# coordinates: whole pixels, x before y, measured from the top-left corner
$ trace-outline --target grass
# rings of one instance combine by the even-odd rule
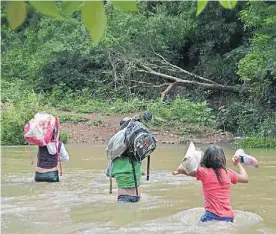
[[[276,148],[276,139],[260,136],[253,136],[251,137],[246,137],[241,140],[237,143],[240,147],[249,148]]]
[[[76,123],[81,122],[85,122],[89,121],[89,118],[86,117],[82,115],[78,114],[63,114],[59,115],[59,117],[60,123],[69,122]]]

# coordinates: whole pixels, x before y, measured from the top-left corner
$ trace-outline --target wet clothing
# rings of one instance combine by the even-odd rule
[[[57,155],[55,142],[52,142],[45,146],[39,147],[37,155],[38,160],[37,161],[37,167],[48,169],[50,169],[56,167],[58,163],[58,157]],[[64,144],[60,141],[58,145],[58,151],[60,152],[60,156],[61,162],[67,161],[69,160],[69,156],[66,150],[65,149]]]
[[[135,203],[140,201],[140,196],[124,195],[119,195],[117,199],[118,202],[123,203]]]
[[[111,174],[116,180],[118,188],[125,189],[132,189],[136,188],[136,191],[137,195],[135,196],[126,194],[122,194],[118,196],[117,200],[118,202],[127,203],[135,203],[140,201],[140,196],[138,196],[138,187],[139,187],[142,174],[142,167],[141,162],[136,161],[132,152],[131,152],[127,149],[121,156],[121,157],[113,159],[111,165],[111,169],[109,168],[109,164],[106,170],[106,175],[109,176],[111,170]],[[120,126],[120,130],[121,130],[127,127],[127,126],[131,120],[126,120],[128,121],[121,121]]]
[[[69,160],[69,156],[65,148],[63,143],[60,141],[58,145],[58,149],[56,148],[56,144],[57,143],[53,142],[50,143],[45,146],[39,147],[37,155],[37,167],[39,167],[45,169],[51,169],[57,167],[58,163],[57,149],[60,153],[60,161],[62,162],[67,161]],[[46,172],[35,172],[35,176],[34,180],[37,182],[59,182],[59,179],[58,170],[54,171]]]
[[[207,211],[202,215],[202,217],[200,219],[201,222],[214,221],[220,221],[233,222],[234,220],[234,218],[228,218],[220,217],[211,212]]]
[[[220,183],[216,175],[214,170],[211,168],[198,167],[198,168],[195,174],[197,180],[202,180],[202,185],[204,197],[204,204],[206,212],[210,212],[217,216],[221,218],[234,218],[234,214],[230,202],[230,197],[231,183],[235,185],[238,181],[239,177],[237,173],[229,169],[228,168],[226,172],[224,169],[220,169],[222,183]]]
[[[38,152],[37,155],[38,160],[37,161],[37,166],[41,168],[50,169],[56,167],[58,163],[58,159],[57,154],[51,155],[48,150],[47,146],[39,146]]]
[[[35,178],[33,179],[37,182],[59,182],[59,175],[58,170],[56,171],[52,171],[44,173],[43,173],[36,172],[35,174]]]
[[[112,175],[116,180],[118,187],[118,188],[122,188],[126,189],[131,188],[135,188],[134,174],[133,171],[132,164],[130,158],[126,157],[121,157],[114,160],[113,159],[112,168]],[[135,160],[133,162],[134,165],[136,178],[137,182],[137,186],[139,186],[141,178],[142,172],[142,167],[141,163]]]

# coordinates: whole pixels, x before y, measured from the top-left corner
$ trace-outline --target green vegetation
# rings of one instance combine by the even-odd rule
[[[63,16],[70,15],[76,11],[81,10],[82,14],[82,19],[91,36],[92,41],[97,45],[102,37],[103,36],[106,22],[106,18],[104,5],[104,1],[88,1],[84,2],[78,1],[72,1],[68,2],[64,1],[59,2],[51,1],[31,1],[29,2],[19,1],[17,2],[7,2],[7,19],[11,28],[16,29],[24,23],[26,16],[27,12],[27,8],[33,7],[39,12],[47,16],[55,17],[59,18]],[[117,8],[124,12],[131,11],[137,11],[136,1],[111,1],[115,8]],[[231,9],[235,7],[237,3],[237,0],[219,0],[220,5],[227,9]],[[201,13],[206,7],[208,3],[208,0],[198,0],[197,5],[197,15],[201,14]]]
[[[89,119],[86,117],[82,115],[74,114],[63,114],[59,115],[59,117],[60,123],[69,122],[77,123],[78,122],[87,122]]]
[[[249,137],[255,141],[270,142],[276,138],[276,78],[276,30],[274,26],[276,22],[276,4],[272,2],[238,2],[232,11],[219,6],[221,3],[209,1],[207,5],[197,6],[197,2],[160,2],[151,1],[137,3],[138,13],[130,13],[116,10],[111,3],[105,4],[105,13],[108,23],[98,47],[91,45],[91,38],[82,22],[83,16],[80,11],[68,8],[69,16],[64,15],[60,19],[44,16],[28,5],[23,24],[13,32],[7,20],[6,4],[2,5],[1,55],[2,63],[1,75],[2,81],[1,100],[4,109],[1,117],[2,137],[2,144],[22,144],[22,127],[36,111],[48,108],[75,112],[75,115],[62,115],[60,120],[74,122],[85,121],[91,125],[102,125],[101,121],[88,121],[81,113],[97,112],[107,115],[138,112],[147,110],[153,113],[153,126],[165,128],[173,126],[180,132],[198,132],[212,128],[230,131],[237,135]],[[205,10],[197,17],[198,9]]]
[[[249,148],[275,148],[276,146],[276,139],[265,137],[263,133],[260,133],[259,135],[251,137],[246,137],[240,141],[239,140],[238,144],[240,147]]]
[[[1,144],[13,145],[22,144],[26,144],[24,137],[24,127],[27,122],[38,112],[42,112],[44,111],[55,115],[55,109],[42,105],[39,99],[39,96],[34,93],[24,93],[21,97],[23,98],[19,100],[19,97],[15,97],[15,99],[11,102],[5,103],[1,108]]]
[[[148,105],[147,110],[153,114],[153,125],[159,126],[166,125],[179,125],[182,123],[190,123],[199,125],[204,126],[215,127],[216,123],[215,116],[211,113],[214,113],[212,109],[208,107],[206,102],[200,103],[195,103],[183,98],[176,97],[176,99],[170,102],[163,103],[159,101],[152,103]]]
[[[60,136],[60,140],[65,144],[68,142],[69,136],[67,132],[62,130],[61,131]]]

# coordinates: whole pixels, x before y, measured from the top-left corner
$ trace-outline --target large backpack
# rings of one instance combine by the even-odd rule
[[[114,135],[112,137],[109,141],[107,146],[105,150],[107,158],[110,160],[113,160],[121,156],[127,149],[131,151],[134,155],[134,159],[140,162],[152,153],[156,148],[156,141],[147,128],[142,123],[138,122],[140,121],[130,120],[126,127],[119,131]]]
[[[156,148],[156,142],[155,138],[151,135],[147,127],[142,124],[141,122],[133,120],[131,120],[128,124],[126,128],[125,135],[125,139],[127,148],[131,150],[136,160],[140,162],[150,155]]]
[[[134,120],[130,120],[127,124],[127,126],[122,129],[113,136],[108,143],[108,145],[105,150],[107,156],[109,160],[109,164],[107,169],[110,179],[110,193],[112,193],[112,177],[111,172],[112,164],[112,160],[121,156],[127,149],[131,152],[134,157],[131,157],[130,159],[132,166],[135,185],[137,197],[138,195],[138,188],[135,170],[134,165],[134,160],[140,162],[146,158],[148,159],[147,164],[147,180],[149,180],[150,159],[150,155],[156,148],[156,141],[147,128],[143,124],[138,121]]]

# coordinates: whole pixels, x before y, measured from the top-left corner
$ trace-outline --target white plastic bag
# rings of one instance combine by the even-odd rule
[[[182,161],[182,164],[184,169],[187,174],[190,174],[196,171],[200,163],[202,155],[202,151],[200,150],[196,150],[196,148],[193,142],[191,142],[185,156]]]

